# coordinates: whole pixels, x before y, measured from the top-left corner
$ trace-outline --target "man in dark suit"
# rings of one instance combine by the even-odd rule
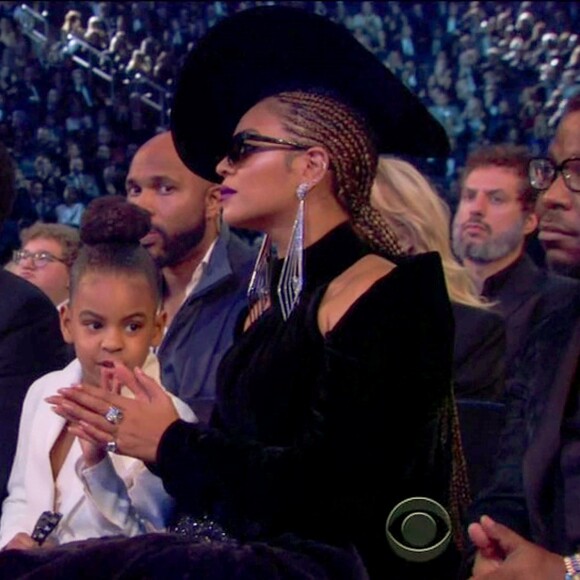
[[[578,364],[580,356],[580,298],[578,294],[573,300],[553,305],[557,307],[536,329],[528,342],[514,378],[506,388],[509,396],[508,413],[493,484],[472,506],[469,532],[477,551],[473,573],[474,578],[484,577],[488,580],[504,578],[521,579],[561,580],[567,574],[566,578],[574,579],[580,576],[580,441],[580,378]],[[580,219],[578,197],[580,192],[578,173],[562,175],[561,169],[566,160],[580,158],[580,110],[569,106],[560,122],[548,157],[558,169],[547,176],[530,171],[531,182],[542,186],[549,205],[555,202],[566,215],[576,211],[576,224]],[[555,234],[541,239],[553,252],[550,259],[570,263],[576,247],[580,247],[580,228],[574,232],[553,226],[543,231]]]
[[[528,182],[528,165],[531,157],[526,148],[509,145],[494,145],[477,148],[469,155],[462,180],[460,201],[453,222],[453,249],[479,287],[482,296],[495,303],[494,309],[505,319],[507,344],[506,353],[506,371],[509,378],[515,360],[533,328],[553,310],[569,300],[578,290],[577,281],[539,269],[525,251],[526,240],[536,229],[538,221],[534,208],[537,192]]]
[[[30,283],[0,268],[0,458],[0,500],[3,501],[15,451],[22,402],[31,383],[43,374],[62,367],[66,364],[66,348],[60,331],[57,310],[46,295]],[[13,162],[4,146],[0,142],[0,226],[10,213],[15,196]]]

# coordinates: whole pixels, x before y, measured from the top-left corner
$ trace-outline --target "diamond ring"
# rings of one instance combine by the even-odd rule
[[[116,425],[121,422],[123,418],[123,414],[122,410],[114,406],[110,406],[105,414],[105,419],[112,424]]]
[[[108,453],[116,453],[117,451],[117,445],[116,441],[110,441],[106,443],[105,447]]]

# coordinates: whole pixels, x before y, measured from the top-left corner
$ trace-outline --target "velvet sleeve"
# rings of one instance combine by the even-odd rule
[[[411,494],[435,496],[442,501],[447,501],[448,463],[441,452],[443,410],[450,399],[453,322],[439,258],[431,254],[405,261],[369,289],[351,307],[323,341],[321,373],[315,378],[314,401],[292,445],[264,446],[258,441],[228,434],[221,426],[219,412],[214,415],[212,429],[177,421],[167,429],[158,448],[157,469],[168,491],[190,512],[222,514],[237,534],[255,534],[292,529],[338,536],[357,527],[378,530],[383,541],[385,516],[398,500]],[[272,389],[276,389],[276,376],[272,376]]]

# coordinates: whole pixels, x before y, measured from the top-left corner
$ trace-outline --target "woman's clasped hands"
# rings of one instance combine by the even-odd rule
[[[115,363],[113,368],[102,368],[100,387],[84,384],[59,389],[58,395],[49,397],[45,400],[53,406],[53,410],[68,421],[70,432],[92,446],[140,459],[146,462],[154,463],[156,459],[157,449],[162,436],[169,425],[179,418],[174,406],[164,389],[155,381],[137,367],[132,371],[120,363]],[[121,385],[133,392],[134,398],[130,398],[121,394]]]

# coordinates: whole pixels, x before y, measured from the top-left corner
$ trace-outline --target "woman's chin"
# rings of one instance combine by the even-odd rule
[[[256,231],[262,231],[255,219],[252,219],[252,217],[242,215],[238,212],[232,211],[228,211],[225,207],[222,214],[222,216],[224,221],[230,226],[236,228],[251,230]]]

